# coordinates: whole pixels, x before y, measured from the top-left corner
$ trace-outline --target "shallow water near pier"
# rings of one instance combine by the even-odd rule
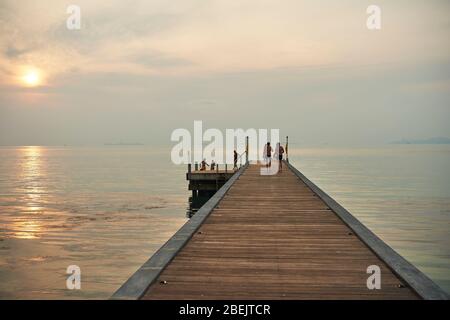
[[[190,194],[185,177],[186,167],[173,165],[170,160],[170,148],[155,149],[147,146],[105,146],[101,147],[0,147],[0,299],[64,299],[107,298],[171,236],[186,220]],[[290,161],[311,180],[328,193],[386,242],[445,289],[450,292],[450,145],[389,145],[375,148],[290,148]],[[67,290],[66,285],[68,265],[78,265],[81,270],[81,290]]]

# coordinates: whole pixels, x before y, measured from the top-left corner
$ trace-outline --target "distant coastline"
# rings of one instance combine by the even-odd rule
[[[394,141],[390,143],[392,144],[450,144],[450,138],[444,137],[431,137],[433,138],[423,139],[404,139],[404,138],[398,141]]]
[[[103,145],[110,146],[141,146],[145,144],[141,143],[106,143]]]

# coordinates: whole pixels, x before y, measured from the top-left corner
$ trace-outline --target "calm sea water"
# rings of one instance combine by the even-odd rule
[[[189,194],[185,177],[185,167],[170,164],[170,149],[157,150],[144,146],[106,146],[94,148],[68,147],[16,147],[0,148],[0,298],[45,298],[107,298],[185,222]],[[290,161],[307,176],[332,196],[385,241],[444,288],[450,292],[450,146],[407,146],[394,145],[370,149],[290,148]],[[77,264],[81,269],[82,290],[66,290],[66,267]]]

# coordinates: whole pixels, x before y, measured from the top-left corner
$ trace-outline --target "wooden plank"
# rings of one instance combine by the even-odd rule
[[[273,176],[261,176],[259,165],[251,165],[242,173],[184,246],[158,276],[145,292],[142,299],[418,299],[418,295],[356,235],[326,203],[288,168]],[[366,272],[368,265],[378,265],[381,270],[381,290],[369,290],[365,284],[368,276]]]

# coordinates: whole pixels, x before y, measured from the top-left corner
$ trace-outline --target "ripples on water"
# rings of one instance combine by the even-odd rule
[[[167,152],[155,152],[143,147],[62,148],[25,147],[25,148],[0,148],[0,298],[107,298],[154,252],[186,221],[185,213],[188,194],[184,178],[185,168],[172,166],[168,160]],[[82,290],[68,291],[65,286],[67,265],[79,265],[82,275]]]
[[[149,147],[116,147],[82,148],[24,147],[16,148],[0,148],[0,298],[107,298],[185,222],[189,194],[185,177],[185,167],[170,164],[170,150],[153,150]],[[325,148],[290,150],[292,163],[337,200],[377,234],[446,289],[450,289],[450,256],[449,247],[450,197],[450,146],[391,146],[386,148],[366,149],[335,149]],[[82,290],[66,290],[66,267],[73,264],[80,266],[82,274]]]

